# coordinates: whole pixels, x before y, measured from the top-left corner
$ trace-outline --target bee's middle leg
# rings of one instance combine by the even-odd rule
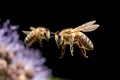
[[[40,47],[44,47],[42,45],[42,40],[39,40]]]
[[[70,40],[70,51],[72,56],[74,56],[73,52],[74,50],[73,46],[73,42],[74,41]]]

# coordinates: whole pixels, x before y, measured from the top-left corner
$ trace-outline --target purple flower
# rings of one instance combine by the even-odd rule
[[[29,70],[30,72],[30,69],[33,69],[33,70],[31,70],[31,73],[32,75],[32,71],[35,71],[34,72],[34,78],[33,76],[32,80],[49,80],[51,76],[52,71],[47,67],[44,64],[46,60],[43,56],[42,58],[42,52],[40,50],[36,49],[37,50],[27,47],[29,46],[25,46],[23,42],[20,40],[19,39],[19,35],[17,31],[17,28],[18,30],[19,26],[14,26],[10,25],[10,20],[6,20],[8,21],[4,22],[0,30],[0,50],[3,49],[4,49],[8,52],[9,52],[8,54],[12,53],[10,52],[15,52],[15,55],[13,59],[12,60],[11,64],[14,65],[20,65],[18,64],[22,65],[23,62],[24,66],[24,70],[28,71],[26,70]],[[23,61],[20,63],[18,62]]]

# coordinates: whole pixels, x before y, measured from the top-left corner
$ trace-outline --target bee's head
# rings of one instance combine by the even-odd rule
[[[59,32],[58,30],[55,34],[55,40],[58,47],[61,45],[62,38],[59,34]]]

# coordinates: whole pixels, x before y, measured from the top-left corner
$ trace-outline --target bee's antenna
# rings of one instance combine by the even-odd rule
[[[55,36],[50,36],[50,38],[51,38]]]
[[[54,35],[56,33],[53,32],[49,32]]]
[[[54,32],[50,32],[51,36],[50,38],[54,37],[55,33]]]

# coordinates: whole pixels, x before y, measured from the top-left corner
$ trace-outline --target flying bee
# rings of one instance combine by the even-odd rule
[[[22,31],[23,33],[27,35],[24,41],[27,45],[31,46],[35,41],[39,41],[40,47],[42,47],[42,41],[43,39],[47,41],[49,40],[50,36],[50,30],[46,28],[42,27],[36,27],[38,28],[32,27],[30,27],[30,30],[32,31]]]
[[[58,48],[61,47],[62,48],[61,55],[59,58],[63,58],[63,57],[65,53],[65,51],[66,45],[70,45],[70,51],[72,56],[74,56],[73,53],[74,50],[73,45],[76,44],[80,48],[82,53],[84,56],[84,57],[88,58],[88,56],[86,54],[86,50],[93,50],[94,47],[92,41],[83,33],[81,32],[90,32],[95,30],[100,26],[97,24],[93,24],[97,21],[91,21],[87,22],[75,28],[70,28],[64,29],[61,31],[59,32],[58,30],[55,34],[55,40],[58,47]]]

